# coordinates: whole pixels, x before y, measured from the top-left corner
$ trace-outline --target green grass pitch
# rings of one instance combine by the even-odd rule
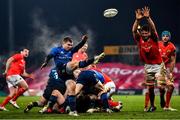
[[[179,110],[176,112],[167,111],[163,111],[160,107],[159,102],[159,96],[156,96],[156,103],[157,109],[156,111],[151,113],[145,112],[143,111],[144,103],[144,96],[124,96],[116,95],[112,98],[114,98],[114,100],[119,100],[123,102],[123,108],[121,112],[116,112],[111,114],[105,113],[95,113],[91,114],[87,113],[81,113],[79,117],[73,117],[66,114],[42,114],[38,113],[38,110],[41,108],[34,108],[28,113],[23,113],[23,110],[28,103],[32,101],[38,100],[41,97],[20,97],[17,102],[20,106],[21,107],[20,109],[16,109],[12,107],[12,106],[8,104],[6,107],[6,108],[11,111],[6,112],[4,111],[0,111],[0,119],[180,119],[180,96],[173,96],[171,104],[173,108],[175,108]],[[4,98],[5,97],[0,97],[0,101],[1,103]]]

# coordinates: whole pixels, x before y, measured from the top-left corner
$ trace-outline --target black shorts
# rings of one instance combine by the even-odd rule
[[[57,84],[49,84],[47,85],[45,90],[44,91],[43,96],[46,100],[50,100],[49,99],[51,95],[53,90],[58,90],[63,96],[66,90],[66,87],[64,83],[57,83],[59,84],[55,83]]]
[[[64,64],[63,66],[59,67],[57,67],[57,70],[59,78],[63,80],[65,83],[66,81],[72,79],[70,80],[75,80],[75,78],[73,74],[73,71],[72,73],[68,73],[66,69],[66,65],[68,64]]]

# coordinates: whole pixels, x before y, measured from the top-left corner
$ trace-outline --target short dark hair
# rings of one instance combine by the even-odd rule
[[[62,42],[66,43],[67,42],[73,43],[71,42],[73,42],[71,37],[67,36],[63,38]]]
[[[21,47],[16,50],[19,52],[20,52],[24,50],[25,49],[30,50],[26,47]]]
[[[140,31],[146,31],[150,32],[151,30],[150,26],[147,24],[143,25],[142,25],[140,29]]]

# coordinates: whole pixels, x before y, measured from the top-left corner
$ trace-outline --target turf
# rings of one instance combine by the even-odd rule
[[[159,96],[156,96],[156,103],[157,109],[156,111],[151,113],[147,112],[143,112],[144,100],[144,96],[119,96],[117,95],[113,97],[115,101],[116,100],[121,100],[123,103],[123,108],[121,112],[114,113],[110,114],[106,113],[95,113],[91,114],[85,113],[81,113],[79,117],[73,117],[66,114],[42,114],[38,113],[38,110],[41,108],[34,108],[28,113],[23,113],[23,110],[28,103],[39,99],[39,97],[20,97],[17,101],[21,108],[20,109],[16,109],[11,106],[9,104],[5,107],[11,111],[6,112],[4,111],[0,111],[0,119],[180,119],[180,96],[173,96],[172,101],[172,107],[178,109],[178,112],[164,111],[160,108],[159,101]],[[1,103],[4,98],[5,97],[2,97],[1,96],[0,101]]]

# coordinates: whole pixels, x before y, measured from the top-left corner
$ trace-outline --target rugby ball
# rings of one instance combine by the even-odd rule
[[[114,8],[112,8],[104,10],[104,14],[103,12],[104,17],[109,18],[116,16],[118,14],[118,10]]]

